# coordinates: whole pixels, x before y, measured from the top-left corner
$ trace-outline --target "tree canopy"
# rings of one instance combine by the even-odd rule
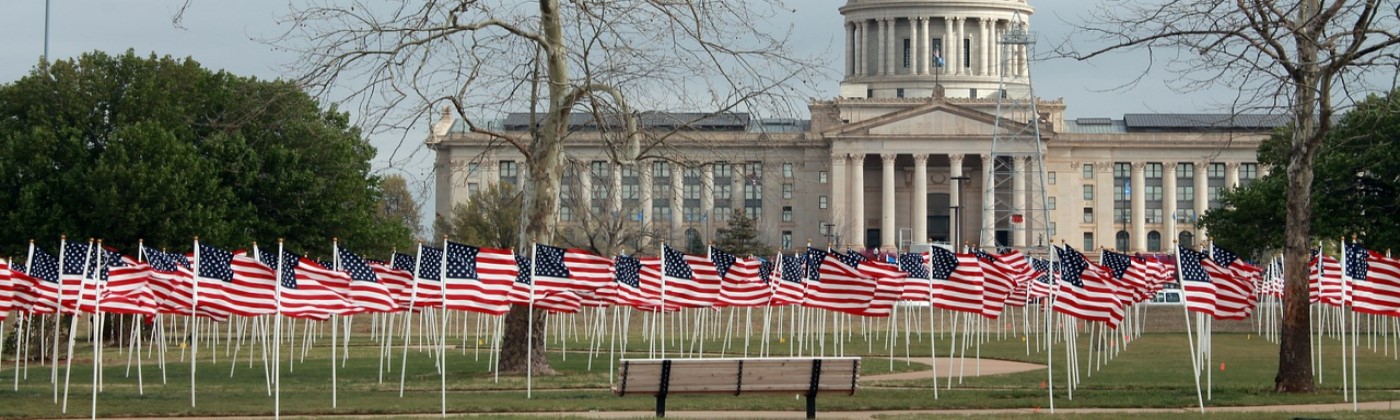
[[[752,219],[748,218],[743,210],[736,209],[730,219],[727,227],[717,229],[717,239],[714,246],[720,249],[738,256],[754,255],[759,256],[770,256],[771,248],[758,239],[757,231]]]
[[[138,55],[130,51],[118,56],[94,51],[73,59],[39,63],[27,76],[0,86],[0,192],[9,198],[0,202],[0,253],[19,254],[29,239],[55,240],[63,233],[73,238],[104,238],[106,243],[132,253],[142,238],[147,246],[189,250],[194,236],[217,246],[242,247],[258,240],[285,238],[290,249],[312,254],[329,253],[331,237],[338,237],[344,245],[364,254],[386,253],[391,247],[411,245],[410,231],[401,223],[388,223],[375,211],[381,197],[380,178],[371,174],[370,160],[376,151],[348,121],[347,114],[323,108],[291,82],[262,80],[206,69],[191,59]]]
[[[1356,236],[1375,249],[1400,248],[1400,221],[1391,216],[1400,212],[1400,90],[1385,96],[1374,95],[1361,102],[1338,121],[1335,129],[1330,132],[1318,152],[1313,183],[1313,236],[1315,240],[1334,240]],[[1285,128],[1260,145],[1259,162],[1271,168],[1270,173],[1247,186],[1227,191],[1222,199],[1224,207],[1206,212],[1201,221],[1217,244],[1243,254],[1259,256],[1283,246],[1283,232],[1279,227],[1285,223],[1284,199],[1289,128]]]
[[[502,183],[491,183],[485,188],[472,194],[466,203],[456,205],[450,216],[440,217],[435,223],[436,240],[440,240],[444,236],[456,241],[478,246],[512,249],[519,249],[518,232],[520,228],[521,203],[522,199],[520,191],[510,184]]]

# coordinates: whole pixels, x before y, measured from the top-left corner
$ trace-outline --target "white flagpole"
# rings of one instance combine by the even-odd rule
[[[1188,296],[1185,291],[1182,274],[1179,246],[1173,250],[1177,259],[1177,282],[1182,289],[1182,306],[1188,340],[1188,346],[1191,351],[1193,370],[1195,377],[1200,412],[1204,414],[1204,399],[1200,385],[1200,376],[1201,367],[1197,355],[1196,345],[1193,341],[1191,333],[1190,319],[1187,306]],[[1173,237],[1176,237],[1177,233],[1173,231]],[[1174,246],[1176,241],[1173,240]]]
[[[527,368],[527,399],[532,398],[533,360],[533,308],[535,297],[535,279],[537,271],[537,265],[538,243],[532,243],[530,268],[531,270],[527,311],[527,358],[526,362]]]
[[[55,320],[53,331],[51,373],[51,382],[53,386],[53,400],[56,405],[59,402],[58,397],[58,387],[57,376],[58,364],[59,330],[58,325],[61,320],[62,308],[62,303],[64,295],[64,285],[62,274],[65,256],[66,242],[66,236],[61,235],[60,240],[60,246],[58,250],[58,288],[57,286],[58,294],[55,300],[55,310],[52,315]],[[30,247],[30,261],[32,261],[33,249],[33,240],[31,240]],[[44,324],[41,324],[41,335],[42,329]]]
[[[67,359],[65,365],[65,373],[62,412],[66,414],[71,374],[71,369],[73,350],[77,333],[77,322],[80,317],[79,312],[82,301],[82,295],[83,283],[87,282],[88,272],[87,268],[91,260],[93,240],[90,238],[87,250],[84,254],[83,271],[79,285],[77,302],[75,302],[73,314],[70,318],[69,338],[67,349]],[[60,265],[59,275],[60,285],[62,284],[62,266]],[[59,322],[55,322],[55,330],[57,331]]]
[[[191,407],[196,406],[196,376],[198,340],[198,321],[196,312],[199,302],[199,271],[200,263],[199,240],[197,236],[194,239],[194,248],[193,252],[195,257],[193,264],[194,268],[194,274],[192,278],[193,301],[190,313],[192,323],[195,327],[192,332],[190,349],[191,349],[190,369],[191,389]]]
[[[414,261],[415,265],[411,278],[410,291],[410,304],[408,309],[405,313],[404,326],[404,342],[402,351],[401,368],[401,376],[399,394],[401,399],[404,395],[404,384],[406,380],[406,361],[408,353],[408,347],[411,341],[412,321],[413,308],[416,304],[418,273],[421,268],[422,262],[422,244],[421,241],[418,245],[417,255]]]
[[[110,262],[105,260],[106,253],[98,253],[98,260],[93,273],[95,285],[94,289],[95,293],[94,298],[95,302],[93,314],[97,327],[94,333],[94,347],[93,380],[91,410],[91,418],[95,420],[97,416],[97,398],[99,387],[99,381],[103,367],[102,353],[103,347],[103,341],[102,332],[105,326],[105,320],[101,312],[101,299],[104,283],[100,281],[100,270]],[[100,238],[97,242],[97,250],[102,250],[102,241]]]
[[[446,280],[445,273],[447,265],[447,254],[448,246],[446,234],[444,235],[442,247],[443,251],[438,273],[439,283],[442,288],[442,294],[440,332],[440,339],[439,344],[441,347],[438,353],[438,361],[440,372],[441,400],[441,415],[446,418],[446,375],[447,371],[446,364],[446,342],[448,325],[448,318],[446,284]]]
[[[276,306],[274,336],[272,341],[273,347],[273,368],[272,381],[274,385],[274,419],[280,419],[280,350],[282,346],[281,339],[282,319],[281,291],[283,279],[283,268],[286,263],[283,258],[284,239],[279,238],[278,243],[276,275],[277,281],[275,287],[275,298]]]
[[[330,315],[332,322],[332,334],[330,354],[331,374],[332,404],[332,408],[336,408],[338,404],[337,357],[336,347],[337,347],[339,325],[338,321],[340,317],[337,315]],[[334,271],[342,271],[341,262],[339,254],[338,242],[338,238],[332,237],[332,263]]]

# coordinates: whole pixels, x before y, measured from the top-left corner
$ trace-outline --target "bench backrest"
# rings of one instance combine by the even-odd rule
[[[854,393],[857,385],[860,357],[824,357],[820,358],[731,358],[703,359],[621,359],[619,370],[619,381],[613,390],[620,395],[635,394],[649,395],[671,393],[728,393],[732,394],[778,392]]]

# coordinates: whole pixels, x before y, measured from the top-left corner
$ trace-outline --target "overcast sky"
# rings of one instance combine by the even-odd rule
[[[51,2],[49,53],[55,59],[71,58],[88,51],[100,50],[118,54],[130,48],[143,55],[151,53],[193,58],[207,68],[266,78],[285,77],[280,68],[297,57],[258,41],[280,33],[275,19],[287,10],[286,0],[196,1],[186,13],[181,29],[172,25],[171,18],[183,0],[64,0]],[[1037,61],[1031,68],[1037,96],[1067,100],[1069,117],[1121,117],[1124,112],[1210,112],[1222,109],[1213,103],[1228,95],[1176,94],[1154,73],[1130,90],[1111,90],[1138,75],[1146,64],[1140,57],[1117,55],[1086,63],[1063,60]],[[8,83],[26,75],[44,52],[45,0],[2,0],[0,8],[0,83]],[[837,10],[846,0],[789,0],[791,20],[773,23],[793,29],[798,48],[813,54],[826,52],[835,76],[843,63],[842,18]],[[375,166],[380,171],[403,173],[415,184],[426,187],[431,179],[431,154],[419,144],[427,132],[407,134],[408,143],[396,148],[405,135],[387,135],[372,139],[381,152]],[[1100,0],[1032,0],[1037,10],[1031,21],[1043,51],[1069,33],[1066,21],[1075,22]],[[839,80],[824,81],[824,97],[836,96]]]

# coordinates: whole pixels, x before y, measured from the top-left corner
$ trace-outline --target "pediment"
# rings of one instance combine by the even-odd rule
[[[824,135],[878,135],[901,136],[915,135],[924,136],[960,136],[964,137],[989,136],[993,134],[996,122],[996,115],[934,99],[927,103],[837,126],[823,132]]]

